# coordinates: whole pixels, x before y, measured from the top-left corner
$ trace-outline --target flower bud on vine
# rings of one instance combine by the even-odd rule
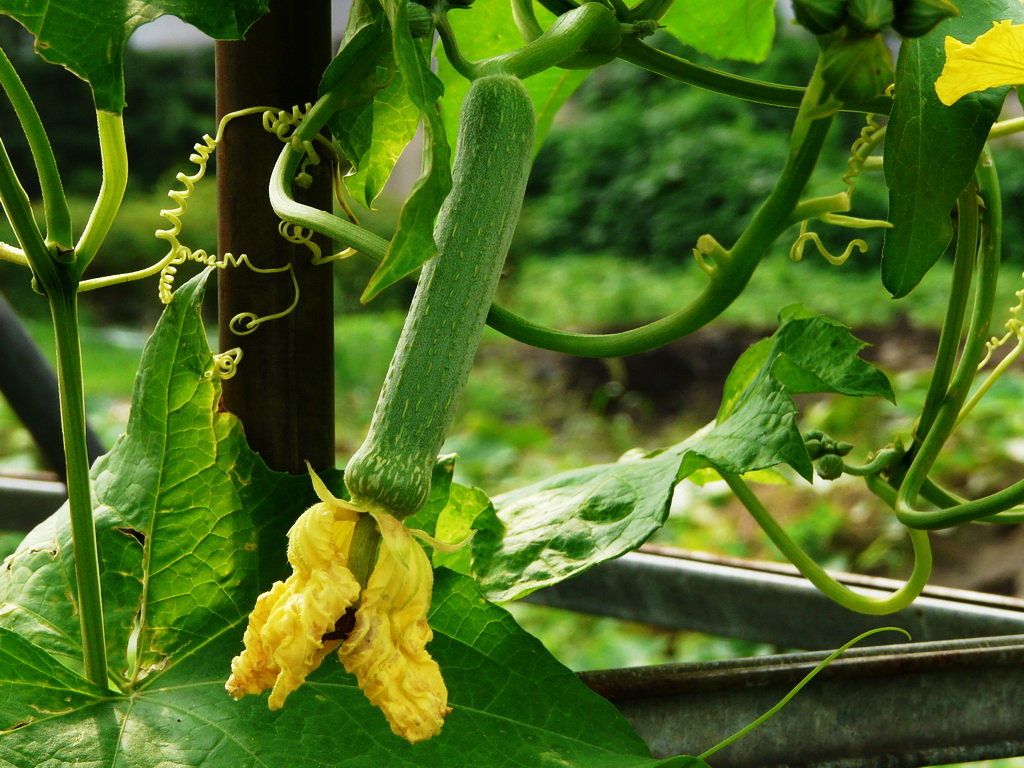
[[[960,15],[958,8],[948,0],[894,0],[894,9],[895,15],[892,25],[896,32],[905,37],[913,38],[922,36],[930,31],[942,21]]]
[[[816,35],[822,35],[834,32],[840,28],[846,20],[848,0],[793,0],[793,7],[794,16],[801,25]]]

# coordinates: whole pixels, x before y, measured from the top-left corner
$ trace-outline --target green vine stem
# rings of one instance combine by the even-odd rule
[[[703,256],[715,259],[708,285],[691,305],[656,321],[625,332],[609,334],[578,334],[541,326],[497,305],[492,305],[487,321],[496,330],[518,341],[539,347],[581,356],[598,357],[619,357],[653,349],[699,329],[718,316],[740,295],[770,244],[789,226],[790,216],[815,166],[831,123],[831,117],[815,117],[822,86],[816,69],[794,128],[794,143],[775,187],[729,252],[710,239],[703,241],[709,252]],[[337,107],[338,98],[328,93],[320,98],[296,130],[293,141],[284,147],[273,170],[270,183],[270,202],[278,216],[288,222],[332,238],[377,260],[383,259],[388,241],[342,218],[296,201],[289,189],[303,155],[302,143],[315,137]]]
[[[928,534],[924,531],[908,529],[914,553],[914,565],[910,577],[898,590],[883,598],[874,598],[855,592],[836,580],[816,563],[799,545],[795,543],[771,515],[741,477],[727,472],[719,472],[732,491],[784,556],[816,587],[827,597],[849,610],[871,615],[881,615],[901,610],[910,604],[923,590],[931,573],[932,558]]]
[[[947,395],[951,378],[955,368],[978,251],[979,215],[977,199],[978,189],[976,184],[972,182],[959,197],[957,207],[959,221],[950,294],[937,348],[935,362],[924,405],[915,430],[916,441],[923,440],[930,431]]]
[[[954,428],[977,372],[978,365],[984,355],[994,300],[1000,257],[1002,210],[997,174],[990,155],[984,152],[976,176],[984,205],[984,221],[977,268],[978,284],[975,290],[970,321],[958,362],[945,396],[936,410],[930,429],[922,438],[899,488],[895,509],[897,516],[905,525],[925,529],[941,528],[997,514],[1013,507],[1024,500],[1024,480],[985,498],[938,510],[923,510],[913,508],[923,485],[946,441]]]
[[[760,726],[776,714],[822,671],[846,651],[866,638],[882,632],[891,631],[902,633],[909,641],[912,637],[906,630],[898,627],[880,627],[863,632],[829,654],[801,679],[787,694],[768,710],[744,727],[699,755],[698,759],[704,761],[722,749],[733,743]],[[677,768],[670,761],[660,764],[660,768]],[[683,768],[687,763],[679,762],[678,768]]]
[[[831,117],[815,117],[823,86],[816,68],[796,121],[790,153],[772,192],[755,214],[733,247],[728,251],[703,238],[706,251],[700,255],[715,260],[709,271],[710,279],[703,292],[689,305],[668,316],[631,330],[612,334],[578,334],[544,327],[531,322],[499,306],[492,306],[488,322],[495,329],[514,339],[537,347],[586,357],[618,357],[650,350],[693,332],[717,317],[740,295],[771,243],[789,226],[790,216],[814,168],[831,123]]]
[[[53,271],[53,265],[49,250],[34,218],[28,196],[18,178],[5,145],[0,137],[0,202],[21,248],[20,252],[25,261],[31,265],[36,276],[40,277],[48,271]]]
[[[104,622],[100,584],[100,568],[92,511],[86,433],[84,394],[77,310],[77,274],[74,265],[53,259],[33,218],[27,195],[17,179],[5,147],[0,140],[0,199],[33,271],[37,282],[49,303],[55,331],[61,416],[66,462],[67,482],[76,574],[78,610],[81,628],[85,672],[89,680],[103,689],[108,689]]]
[[[524,43],[531,43],[543,34],[543,30],[538,21],[534,9],[533,0],[512,0],[511,5],[514,21],[519,31]]]
[[[89,471],[89,459],[86,447],[86,423],[81,351],[78,325],[77,282],[67,271],[68,267],[60,265],[67,278],[60,281],[60,286],[46,287],[55,331],[61,416],[67,471],[67,482],[84,661],[87,679],[104,689],[108,689],[105,633],[100,578],[99,556],[93,519]]]
[[[0,87],[7,94],[26,136],[38,176],[42,195],[46,228],[46,240],[60,251],[70,249],[73,243],[72,224],[67,201],[49,138],[28,92],[6,54],[0,49]]]
[[[123,120],[120,114],[100,110],[96,113],[102,164],[102,180],[100,190],[89,219],[75,248],[76,267],[78,276],[82,274],[95,255],[108,233],[122,202],[128,179],[128,163]]]
[[[623,39],[619,52],[620,58],[642,68],[660,75],[715,92],[753,102],[776,106],[795,108],[800,106],[805,88],[783,85],[737,76],[723,71],[701,66],[682,58],[660,50],[640,40],[628,37]],[[842,110],[888,114],[891,109],[891,99],[879,98],[862,105],[845,104]]]
[[[559,65],[586,48],[593,48],[609,51],[612,56],[621,42],[620,24],[614,13],[605,6],[595,2],[588,2],[557,18],[550,28],[542,32],[521,48],[478,62],[471,62],[462,54],[446,14],[442,12],[437,20],[437,30],[447,57],[454,68],[466,78],[472,80],[489,75],[511,75],[523,79]],[[530,18],[526,18],[527,34],[531,35],[539,29],[532,26]]]

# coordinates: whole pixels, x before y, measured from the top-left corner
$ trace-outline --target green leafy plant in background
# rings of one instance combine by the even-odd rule
[[[238,38],[267,8],[256,0],[147,2],[129,12],[94,1],[0,3],[35,36],[39,53],[88,81],[95,101],[104,182],[78,237],[46,131],[10,60],[0,53],[0,81],[27,139],[44,205],[40,227],[6,149],[0,143],[0,198],[16,242],[0,244],[0,258],[27,268],[53,313],[68,470],[69,504],[27,537],[0,572],[0,754],[9,765],[298,764],[484,765],[699,766],[730,739],[696,757],[653,758],[611,706],[587,690],[497,605],[635,549],[664,524],[677,483],[721,478],[788,559],[830,598],[858,612],[887,613],[909,605],[930,575],[927,530],[974,521],[1020,522],[1021,483],[976,501],[959,498],[929,477],[947,441],[994,379],[973,383],[987,356],[1000,254],[1001,192],[985,139],[1019,130],[1019,121],[997,122],[1005,87],[948,107],[935,94],[945,36],[975,37],[996,21],[1016,21],[1021,9],[999,0],[957,7],[927,0],[870,3],[796,0],[795,17],[818,42],[804,88],[751,79],[696,63],[648,42],[658,27],[707,55],[757,63],[770,54],[774,30],[773,3],[660,0],[589,2],[515,0],[509,5],[359,0],[314,104],[285,112],[251,105],[283,143],[267,192],[287,238],[306,244],[314,232],[340,242],[342,251],[310,256],[318,266],[359,253],[379,262],[361,294],[366,301],[418,271],[418,286],[366,439],[345,467],[319,480],[273,472],[248,447],[238,420],[218,408],[220,380],[238,366],[237,354],[210,352],[199,312],[208,271],[171,293],[175,269],[189,259],[219,269],[256,268],[244,258],[189,250],[177,240],[193,186],[200,181],[222,132],[196,145],[193,174],[181,174],[162,236],[172,250],[151,269],[84,280],[86,266],[99,263],[127,183],[122,52],[133,29],[163,14],[175,14],[217,39]],[[815,297],[780,309],[776,334],[752,346],[734,365],[715,421],[680,444],[573,471],[497,496],[452,481],[454,457],[438,456],[485,324],[525,343],[570,354],[612,358],[654,349],[710,324],[735,302],[774,243],[795,227],[794,259],[812,244],[839,266],[860,241],[833,256],[816,233],[822,227],[885,229],[880,280],[895,298],[907,297],[955,237],[955,258],[944,325],[930,386],[912,436],[878,434],[859,464],[848,460],[854,445],[801,426],[795,395],[823,393],[860,398],[896,398],[887,377],[858,357],[863,345],[841,324],[814,311]],[[560,106],[591,71],[618,58],[674,83],[792,111],[792,127],[775,175],[759,193],[737,234],[703,232],[692,245],[704,286],[685,304],[658,321],[620,333],[588,335],[542,326],[493,303],[534,156]],[[858,475],[907,528],[916,555],[906,586],[881,599],[843,588],[805,553],[766,509],[751,484],[782,472],[803,483]],[[165,310],[144,354],[126,434],[90,471],[87,463],[77,293],[159,273]],[[326,159],[349,172],[336,182],[359,204],[371,206],[420,126],[424,134],[422,174],[406,200],[391,240],[294,198],[309,165]],[[807,191],[834,120],[865,120],[832,192],[814,197]],[[891,189],[888,220],[856,216],[858,177],[881,164]],[[253,697],[232,703],[224,689],[236,695],[303,686],[279,712]],[[882,34],[891,27],[905,39],[894,71]],[[321,661],[336,647],[346,668]],[[1020,338],[1020,322],[1010,322],[1004,339]],[[431,564],[413,535],[431,544]],[[340,577],[352,593],[338,599]]]

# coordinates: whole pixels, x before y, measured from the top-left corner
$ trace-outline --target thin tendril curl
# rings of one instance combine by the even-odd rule
[[[231,319],[229,327],[237,335],[246,335],[255,331],[262,323],[288,315],[298,304],[300,292],[293,265],[265,268],[254,265],[247,254],[225,253],[219,256],[200,249],[193,250],[181,242],[182,218],[187,211],[189,197],[193,194],[196,184],[205,177],[210,157],[222,141],[227,123],[234,118],[257,113],[261,114],[263,128],[283,142],[291,142],[304,152],[303,164],[295,181],[299,186],[308,187],[312,180],[309,168],[320,164],[322,159],[313,141],[299,141],[293,131],[310,111],[311,103],[295,107],[289,111],[265,107],[253,107],[225,115],[221,120],[215,138],[206,133],[195,145],[189,159],[198,168],[191,174],[180,172],[175,176],[181,187],[168,191],[168,197],[175,203],[175,207],[162,210],[160,214],[170,226],[156,232],[155,236],[168,242],[169,251],[156,267],[160,274],[158,292],[161,302],[167,304],[172,298],[174,281],[178,266],[189,261],[221,269],[243,266],[258,274],[289,273],[294,289],[294,299],[287,308],[279,312],[261,316],[251,312],[240,313]],[[314,265],[351,255],[348,251],[322,258],[320,247],[312,240],[313,232],[282,223],[279,227],[280,235],[290,242],[306,246],[311,252]],[[234,366],[228,368],[228,377],[233,374]],[[136,276],[141,277],[153,272],[145,271]]]
[[[852,204],[852,199],[857,187],[857,181],[872,151],[884,137],[885,128],[878,123],[876,114],[868,114],[858,136],[851,145],[847,163],[848,169],[841,178],[847,189],[838,196],[845,197],[846,205],[844,210],[849,210]],[[802,261],[807,242],[812,243],[823,258],[831,264],[837,266],[845,263],[856,248],[862,255],[868,251],[868,243],[862,239],[856,238],[848,242],[843,252],[837,256],[833,254],[825,247],[817,233],[809,230],[809,222],[806,218],[800,225],[800,231],[789,252],[789,256],[792,261]],[[892,226],[888,221],[865,219],[833,213],[827,213],[817,217],[823,222],[838,226],[855,229],[862,229]]]

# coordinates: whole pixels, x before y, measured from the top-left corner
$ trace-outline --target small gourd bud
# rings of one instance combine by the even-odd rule
[[[816,35],[828,34],[840,28],[846,19],[848,0],[793,0],[793,12],[798,23]]]
[[[804,445],[811,460],[813,461],[818,459],[825,455],[825,446],[821,440],[806,440]]]
[[[892,25],[896,32],[905,37],[911,38],[923,36],[944,20],[960,15],[958,8],[948,0],[894,0],[894,11],[895,15]]]
[[[880,31],[886,26],[892,23],[895,14],[892,0],[850,0],[849,9],[850,26],[858,31],[866,33],[874,33]]]
[[[824,433],[820,430],[808,430],[804,435],[805,441],[816,440],[820,441],[826,438]]]
[[[843,36],[832,41],[823,51],[822,76],[826,86],[833,96],[843,102],[852,103],[862,103],[881,96],[893,80],[891,52],[880,35],[876,33],[868,36]]]
[[[430,11],[425,7],[415,2],[409,2],[407,5],[407,19],[412,37],[415,38],[425,38],[431,36],[434,30],[434,22]]]
[[[835,454],[839,456],[846,456],[851,452],[854,446],[851,443],[840,441],[835,443],[833,449]]]
[[[833,454],[829,454],[822,457],[817,464],[817,473],[820,478],[826,480],[834,480],[842,476],[844,469],[844,462],[840,456]]]

